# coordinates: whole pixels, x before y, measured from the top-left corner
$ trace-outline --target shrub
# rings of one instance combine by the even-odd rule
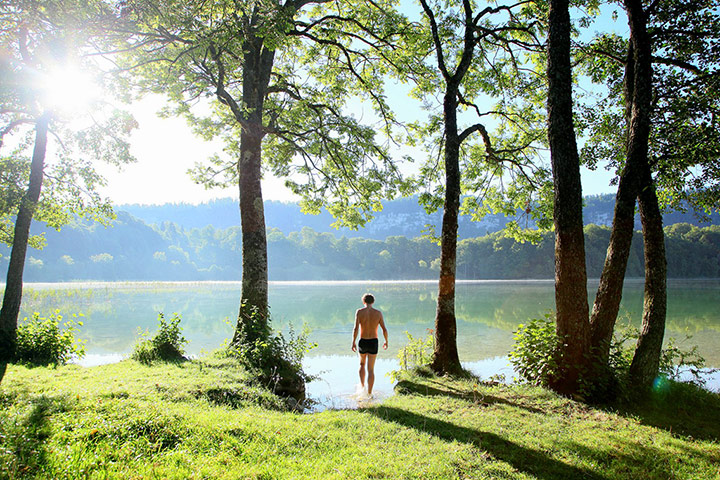
[[[400,370],[390,372],[391,377],[396,381],[400,378],[402,372],[412,369],[418,369],[427,365],[431,362],[434,349],[434,331],[431,329],[427,329],[427,336],[424,338],[415,338],[407,331],[404,332],[408,340],[408,344],[398,352],[397,357],[399,360]]]
[[[659,373],[663,376],[675,381],[683,381],[699,387],[704,387],[706,383],[705,374],[714,373],[718,369],[711,369],[707,367],[705,358],[700,355],[696,344],[688,349],[684,349],[677,344],[675,338],[670,338],[661,353],[659,368]],[[687,341],[691,339],[691,335],[687,335],[685,339]]]
[[[185,359],[184,354],[184,345],[188,342],[182,335],[180,326],[181,316],[174,312],[169,322],[161,311],[158,315],[158,330],[152,338],[148,338],[149,332],[142,332],[140,340],[135,346],[131,358],[143,364],[150,364],[156,361],[180,361]]]
[[[536,385],[547,386],[552,375],[557,372],[557,365],[554,355],[557,348],[559,339],[556,334],[554,314],[546,314],[542,319],[532,319],[526,324],[519,325],[517,330],[514,334],[514,344],[508,356],[512,365],[522,381]]]
[[[79,315],[73,313],[72,318],[63,322],[63,317],[57,309],[48,317],[41,317],[36,311],[30,319],[25,318],[18,327],[16,344],[15,361],[36,365],[65,364],[75,357],[80,358],[85,354],[83,342],[76,338],[77,327],[82,326],[82,322],[76,320]]]
[[[305,353],[317,345],[308,341],[309,332],[305,326],[300,334],[296,334],[291,324],[287,338],[279,331],[271,332],[269,327],[254,340],[229,345],[224,354],[237,359],[264,386],[280,396],[304,399],[305,384],[313,378],[303,371],[302,363]],[[250,313],[251,318],[245,325],[267,325],[255,318],[256,313]]]
[[[559,340],[556,334],[554,314],[547,314],[544,318],[532,320],[524,325],[520,325],[514,336],[515,342],[508,356],[521,381],[547,387],[550,379],[557,371],[557,365],[554,356]],[[629,371],[640,330],[628,323],[618,325],[611,343],[607,368],[602,370],[607,374],[599,378],[595,372],[592,382],[588,382],[590,391],[584,392],[596,400],[602,401],[614,397],[630,397],[633,387],[629,379]],[[705,366],[705,360],[698,352],[697,346],[687,349],[679,348],[674,338],[669,338],[661,353],[658,376],[680,382],[681,377],[690,377],[687,382],[702,387],[705,382],[703,375],[709,371]]]

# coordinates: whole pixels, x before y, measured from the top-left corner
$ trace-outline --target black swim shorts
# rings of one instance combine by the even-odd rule
[[[378,338],[370,339],[365,339],[361,338],[358,343],[358,349],[360,354],[371,354],[376,355],[378,352]]]

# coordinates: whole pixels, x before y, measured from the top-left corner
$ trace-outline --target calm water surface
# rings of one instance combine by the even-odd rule
[[[354,313],[361,305],[361,294],[370,291],[376,296],[376,307],[383,311],[390,334],[390,349],[379,354],[377,367],[376,396],[380,398],[392,394],[392,384],[386,373],[398,368],[397,353],[407,342],[406,331],[415,337],[424,337],[433,326],[436,303],[436,282],[285,282],[271,283],[269,293],[274,329],[301,331],[304,325],[310,330],[309,340],[318,344],[306,357],[306,370],[321,377],[307,386],[311,395],[340,408],[355,404],[357,360],[350,350]],[[183,333],[190,343],[186,347],[188,354],[197,355],[217,348],[232,335],[240,294],[240,283],[146,283],[104,283],[26,284],[20,318],[38,311],[43,315],[57,308],[65,315],[84,313],[80,336],[86,340],[86,365],[116,361],[128,356],[141,330],[155,331],[158,312],[182,314]],[[461,360],[485,378],[497,373],[513,377],[506,356],[511,346],[514,332],[519,324],[548,313],[554,306],[553,281],[478,281],[458,283],[456,301],[458,344]],[[666,335],[686,345],[697,345],[709,366],[720,367],[720,280],[671,281],[668,287],[668,310]],[[628,280],[624,290],[620,321],[639,325],[641,320],[643,280]],[[720,388],[720,378],[713,379],[712,389]],[[596,284],[591,282],[588,290],[593,296]]]

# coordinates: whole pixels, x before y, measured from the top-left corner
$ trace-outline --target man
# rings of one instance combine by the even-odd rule
[[[360,366],[359,373],[361,388],[365,388],[365,366],[367,362],[367,388],[368,395],[372,395],[373,386],[375,378],[374,371],[374,367],[378,350],[378,327],[382,328],[384,339],[383,349],[387,349],[388,345],[388,333],[384,321],[382,313],[373,307],[374,301],[374,296],[368,293],[362,296],[362,301],[365,307],[356,311],[352,342],[352,352],[358,351],[360,358]],[[360,340],[356,346],[356,339],[360,333]]]

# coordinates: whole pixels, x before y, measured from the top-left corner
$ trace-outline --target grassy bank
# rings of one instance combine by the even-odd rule
[[[344,478],[633,479],[718,479],[720,464],[720,397],[684,388],[672,388],[645,405],[631,409],[594,409],[539,389],[408,375],[400,382],[397,395],[373,407],[356,411],[328,411],[307,416],[285,411],[283,402],[255,385],[231,361],[207,360],[149,367],[131,361],[91,368],[68,366],[55,369],[9,366],[0,388],[0,478],[121,478],[125,479],[248,478]]]

